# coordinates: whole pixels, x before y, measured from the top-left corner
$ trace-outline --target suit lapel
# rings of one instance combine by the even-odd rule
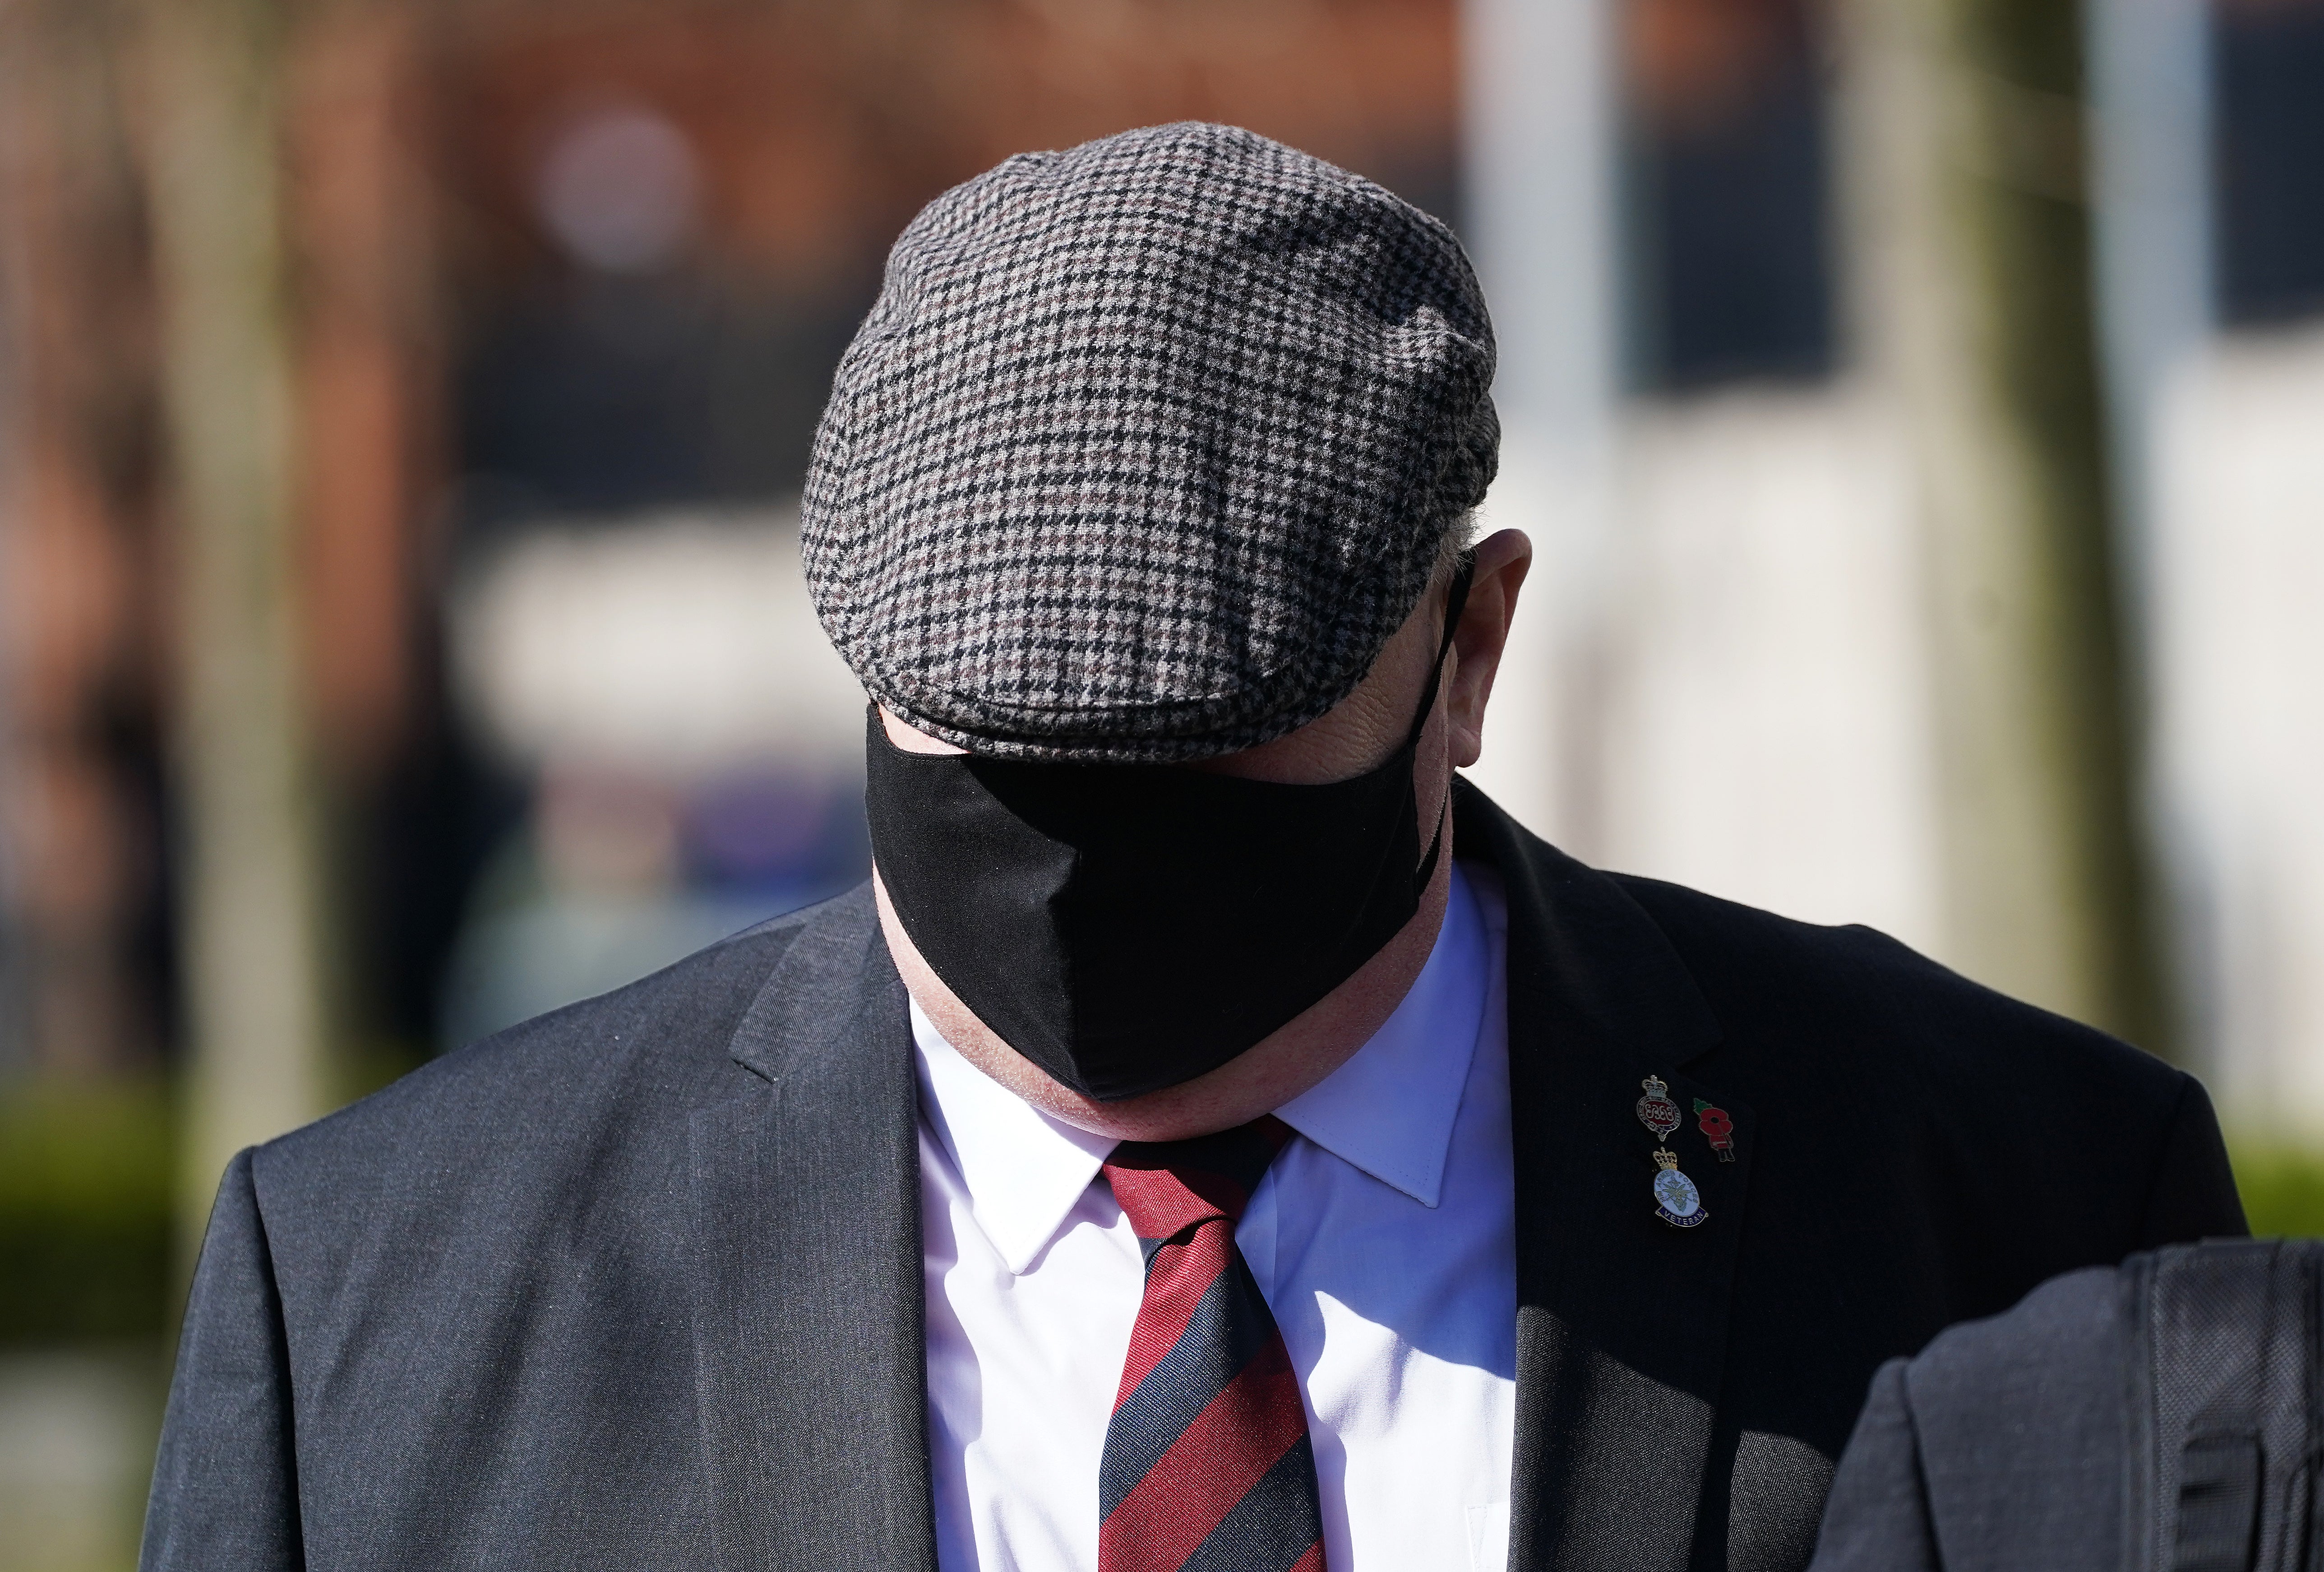
[[[695,1114],[690,1133],[696,1269],[695,1327],[717,1566],[730,1572],[935,1567],[927,1438],[915,1093],[904,992],[881,942],[868,891],[860,890],[812,917],[771,974],[733,1038],[734,1096]]]
[[[1681,1571],[1689,1562],[1725,1356],[1728,1310],[1756,1133],[1752,1112],[1683,1068],[1717,1040],[1720,1029],[1686,968],[1659,928],[1615,883],[1533,837],[1464,782],[1456,796],[1457,839],[1467,855],[1488,855],[1503,876],[1508,906],[1508,1025],[1518,1252],[1518,1355],[1510,1566],[1524,1572]],[[1707,1220],[1683,1231],[1657,1220],[1652,1187],[1658,1143],[1679,1155],[1681,1170],[1699,1186]],[[1644,1077],[1659,1074],[1683,1116],[1681,1127],[1659,1143],[1636,1113]],[[1695,1100],[1720,1106],[1733,1120],[1735,1161],[1720,1162],[1696,1123]]]

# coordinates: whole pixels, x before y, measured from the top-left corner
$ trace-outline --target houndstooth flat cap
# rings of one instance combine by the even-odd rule
[[[930,202],[892,246],[881,293],[843,359],[816,438],[801,515],[807,580],[824,629],[871,694],[917,727],[974,753],[1015,758],[1127,763],[1188,760],[1257,745],[1318,717],[1351,692],[1425,588],[1448,522],[1480,499],[1496,467],[1492,332],[1472,270],[1446,227],[1370,181],[1243,129],[1189,122],[1124,133],[1066,151],[1018,155]]]

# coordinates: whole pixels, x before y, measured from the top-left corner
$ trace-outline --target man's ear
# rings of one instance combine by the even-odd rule
[[[1454,640],[1447,743],[1453,768],[1472,765],[1481,755],[1484,717],[1517,606],[1518,595],[1533,561],[1533,547],[1520,530],[1500,530],[1474,548],[1471,589]]]

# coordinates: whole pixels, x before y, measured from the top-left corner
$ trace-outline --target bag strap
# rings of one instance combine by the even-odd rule
[[[2129,1413],[2131,1475],[2126,1494],[2134,1567],[2151,1572],[2307,1572],[2310,1545],[2311,1480],[2318,1402],[2318,1245],[2274,1241],[2216,1241],[2166,1249],[2126,1262],[2125,1276],[2134,1333]]]

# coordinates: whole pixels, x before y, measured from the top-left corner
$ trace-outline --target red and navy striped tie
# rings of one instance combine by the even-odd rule
[[[1139,1240],[1146,1262],[1144,1294],[1102,1452],[1099,1572],[1324,1572],[1314,1464],[1299,1385],[1279,1330],[1233,1240],[1234,1229],[1264,1171],[1292,1133],[1272,1115],[1230,1131],[1183,1142],[1120,1144],[1103,1170]]]

